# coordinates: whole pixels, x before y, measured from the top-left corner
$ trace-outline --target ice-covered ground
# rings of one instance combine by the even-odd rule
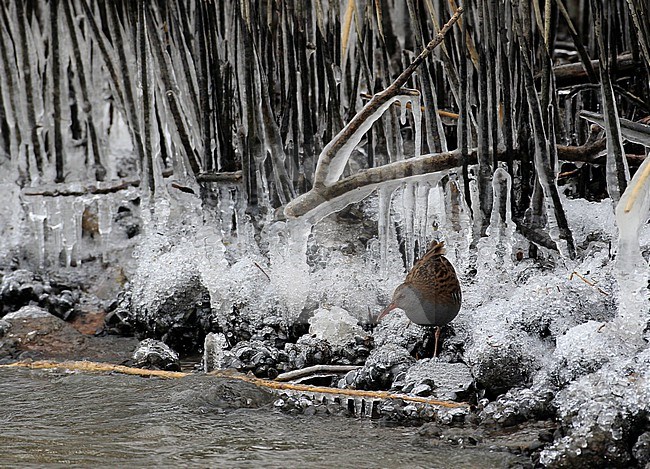
[[[482,419],[506,424],[555,414],[566,433],[542,453],[545,464],[568,464],[587,453],[624,463],[630,458],[630,446],[646,429],[648,364],[648,261],[650,250],[647,190],[626,213],[627,199],[624,195],[615,214],[610,201],[563,200],[579,253],[575,261],[541,248],[535,258],[528,257],[528,242],[516,233],[508,213],[504,221],[494,215],[488,234],[472,251],[469,219],[456,180],[407,183],[371,196],[347,210],[330,214],[314,225],[298,220],[258,219],[256,229],[237,190],[222,187],[215,209],[206,210],[195,195],[173,190],[156,200],[153,212],[137,203],[135,193],[129,190],[110,195],[77,197],[22,196],[6,183],[2,195],[14,201],[22,200],[23,210],[5,211],[1,252],[5,258],[18,251],[31,256],[35,264],[50,266],[78,264],[93,252],[107,262],[123,264],[129,275],[131,321],[163,335],[184,321],[204,332],[222,331],[222,347],[234,349],[238,341],[251,341],[238,351],[261,353],[258,344],[284,345],[296,324],[310,325],[315,339],[297,343],[292,364],[345,356],[345,348],[366,347],[360,324],[380,312],[405,274],[404,257],[411,263],[416,255],[401,255],[398,240],[412,253],[421,252],[432,238],[444,239],[463,286],[463,309],[444,338],[441,360],[467,363],[480,389],[494,401],[482,403]],[[374,366],[392,363],[398,367],[382,375],[383,385],[392,386],[414,362],[408,357],[427,333],[398,315],[375,330],[375,348],[368,361]],[[142,234],[129,236],[128,217],[143,219]],[[495,184],[510,184],[506,172],[495,175]],[[367,367],[361,385],[375,369]]]

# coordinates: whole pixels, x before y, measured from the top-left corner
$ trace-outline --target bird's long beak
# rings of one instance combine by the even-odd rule
[[[386,315],[391,311],[396,308],[396,304],[392,302],[377,316],[376,321],[377,323]]]

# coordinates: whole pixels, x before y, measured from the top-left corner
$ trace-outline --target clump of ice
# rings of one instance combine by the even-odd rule
[[[365,336],[364,332],[358,324],[356,319],[350,315],[347,311],[337,306],[329,308],[319,308],[309,320],[309,332],[318,338],[326,340],[332,345],[336,347],[342,347],[355,340],[355,336]]]
[[[632,461],[630,450],[634,443],[633,437],[638,430],[635,423],[645,418],[650,410],[650,350],[646,349],[630,359],[624,360],[613,360],[596,372],[585,376],[573,382],[557,395],[555,401],[558,416],[566,430],[567,434],[542,452],[540,462],[546,466],[561,467],[595,467],[604,465],[621,467],[630,465]]]

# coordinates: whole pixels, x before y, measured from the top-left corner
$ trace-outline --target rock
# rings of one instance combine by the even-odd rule
[[[472,388],[474,381],[473,377],[468,366],[462,363],[448,363],[439,361],[435,359],[424,359],[417,362],[406,371],[405,376],[401,379],[399,384],[404,392],[409,392],[416,395],[431,395],[439,399],[448,400],[464,400],[467,396],[468,391]],[[421,393],[426,389],[428,387],[428,394]]]
[[[639,457],[643,457],[644,439],[639,443],[638,435],[642,433],[643,427],[639,428],[647,420],[647,416],[650,412],[650,350],[646,348],[630,358],[618,358],[607,363],[593,373],[580,377],[558,392],[553,403],[557,411],[557,418],[562,426],[562,436],[541,452],[540,462],[548,467],[629,467],[633,460],[634,447],[638,452]]]
[[[302,336],[295,344],[289,343],[286,344],[284,350],[287,355],[288,361],[287,369],[301,369],[309,366],[321,364],[329,364],[332,357],[332,348],[327,340],[317,338],[317,337],[308,334]]]
[[[132,357],[135,367],[149,369],[156,369],[168,371],[180,371],[180,362],[178,354],[162,341],[151,339],[146,339],[139,343],[139,344]]]
[[[243,408],[258,408],[273,403],[278,397],[268,390],[256,385],[239,380],[234,380],[222,378],[212,378],[204,376],[189,376],[181,380],[175,380],[179,383],[171,385],[179,390],[172,393],[170,397],[173,404],[200,411],[202,413],[211,413]]]
[[[125,316],[124,321],[132,327],[140,337],[151,337],[161,340],[175,349],[187,353],[197,351],[203,344],[203,337],[211,328],[211,318],[210,295],[207,289],[202,283],[200,274],[187,266],[168,265],[161,261],[161,265],[154,266],[155,270],[136,276],[132,286],[130,308],[118,310]],[[124,295],[125,301],[128,295]]]
[[[390,344],[396,345],[405,349],[412,355],[422,355],[425,351],[425,345],[430,332],[427,328],[414,324],[409,320],[404,312],[399,309],[384,317],[376,327],[373,334],[375,347],[379,348],[385,345]]]
[[[365,364],[362,368],[343,378],[339,383],[339,387],[350,387],[358,389],[367,389],[371,390],[386,389],[391,387],[397,375],[404,372],[416,361],[405,348],[392,344],[387,344],[382,347],[375,349],[371,352]]]
[[[226,368],[233,368],[245,372],[251,371],[258,377],[275,377],[278,373],[278,365],[282,358],[280,351],[260,341],[243,341],[238,343],[230,350],[224,352],[222,364]]]
[[[496,323],[485,323],[485,329],[475,329],[473,338],[467,346],[465,357],[477,382],[492,394],[497,395],[502,393],[513,387],[526,383],[541,366],[542,351],[548,351],[549,346],[537,339],[515,329],[499,329]]]
[[[204,347],[203,364],[205,373],[218,369],[226,368],[225,352],[228,348],[228,343],[224,333],[208,333],[204,341]]]
[[[0,338],[7,334],[7,333],[11,327],[11,323],[8,321],[4,319],[0,319]]]
[[[5,315],[4,319],[9,321],[13,320],[24,319],[49,318],[53,316],[49,312],[39,307],[35,306],[25,306],[17,311]]]
[[[552,357],[552,361],[546,368],[547,379],[561,388],[580,377],[597,371],[613,357],[627,355],[632,352],[623,344],[617,336],[608,333],[604,323],[590,321],[572,328],[557,338],[557,345]]]
[[[639,465],[646,465],[650,463],[650,432],[643,432],[639,437],[634,445],[632,449],[632,453],[634,457]]]
[[[2,308],[0,314],[16,311],[22,307],[30,304],[37,305],[47,310],[51,313],[65,320],[73,313],[75,305],[79,300],[80,293],[75,287],[59,282],[54,286],[48,281],[28,270],[16,270],[5,275],[0,284],[0,304]]]
[[[554,411],[552,407],[552,400],[555,394],[550,390],[537,385],[534,389],[524,388],[515,388],[510,390],[495,401],[488,403],[479,413],[479,418],[484,424],[502,427],[507,427],[515,425],[528,420],[542,420],[550,418],[554,415]]]
[[[132,293],[129,288],[118,293],[117,300],[111,303],[107,309],[108,312],[104,319],[104,331],[107,333],[128,336],[133,335],[134,331],[130,321],[131,301]]]
[[[422,383],[415,386],[410,393],[416,396],[425,397],[431,396],[432,390],[432,389],[431,385]]]
[[[50,284],[44,284],[41,278],[37,276],[32,272],[25,270],[16,270],[5,275],[0,284],[0,302],[4,312],[14,311],[34,300],[38,301],[39,298],[50,293],[51,289]]]
[[[0,321],[0,325],[5,331],[4,336],[0,338],[0,359],[5,358],[17,359],[22,358],[83,360],[121,362],[127,359],[129,355],[127,351],[132,348],[136,343],[134,339],[118,337],[107,337],[103,338],[83,335],[68,323],[37,306],[25,306],[19,310],[6,316]]]

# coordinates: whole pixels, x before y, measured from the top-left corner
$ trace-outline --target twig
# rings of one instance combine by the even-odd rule
[[[588,285],[592,287],[594,287],[601,293],[606,296],[609,296],[607,292],[606,292],[596,285],[596,283],[587,279],[576,271],[573,271],[570,275],[569,279],[570,281],[573,279],[574,275],[576,276]]]
[[[105,194],[117,192],[132,187],[138,187],[141,182],[139,178],[128,178],[122,180],[102,182],[97,182],[85,185],[78,183],[69,183],[55,184],[38,187],[30,187],[23,189],[22,196],[47,196],[51,197],[66,196],[81,196],[89,194]]]
[[[258,263],[254,261],[254,265],[264,274],[269,281],[271,281],[271,279],[269,275],[267,273]]]
[[[322,372],[339,373],[344,373],[361,368],[361,366],[353,365],[332,365],[320,364],[280,374],[276,377],[275,381],[285,382]]]
[[[197,177],[197,182],[231,182],[238,183],[242,181],[243,176],[241,170],[236,171],[228,172],[223,171],[221,172],[206,172],[200,173]]]

